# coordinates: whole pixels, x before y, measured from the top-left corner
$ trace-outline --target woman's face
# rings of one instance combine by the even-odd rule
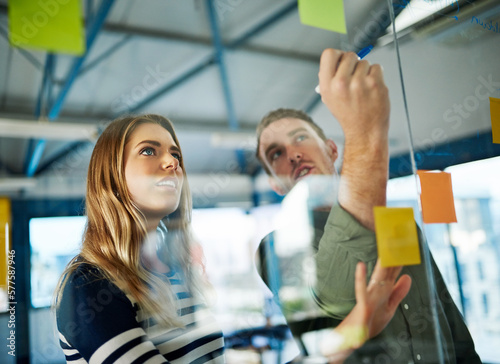
[[[126,183],[132,200],[146,217],[149,223],[155,223],[178,208],[183,182],[183,172],[180,165],[181,153],[168,130],[157,124],[151,123],[145,123],[136,127],[125,146],[124,155],[124,167]]]

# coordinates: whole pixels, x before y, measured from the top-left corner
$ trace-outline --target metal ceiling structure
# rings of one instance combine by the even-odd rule
[[[254,179],[261,171],[254,157],[253,144],[248,142],[254,133],[256,123],[271,109],[284,106],[303,109],[314,117],[330,136],[342,144],[341,132],[313,90],[317,80],[317,68],[321,51],[328,47],[356,51],[370,44],[377,44],[370,61],[382,63],[389,71],[386,78],[393,95],[393,119],[397,119],[402,113],[394,48],[387,39],[390,22],[386,0],[371,1],[355,0],[344,2],[348,34],[344,35],[302,25],[299,19],[296,0],[265,1],[233,0],[158,0],[136,1],[88,0],[82,3],[85,15],[87,52],[79,57],[15,48],[8,46],[7,5],[5,0],[0,2],[0,117],[12,120],[40,120],[53,123],[68,122],[93,125],[100,128],[119,114],[153,112],[160,113],[172,119],[179,133],[189,174],[206,175],[222,171],[230,175],[244,175]],[[13,138],[0,136],[0,170],[6,178],[53,176],[55,169],[83,180],[93,140],[54,141],[49,139]],[[402,122],[391,129],[392,155],[408,152],[405,127]],[[489,12],[499,13],[492,1],[468,1],[464,5],[476,9],[488,5]],[[409,1],[392,2],[396,16],[408,7]],[[416,135],[425,135],[432,125],[432,119],[428,126],[416,125]],[[405,32],[401,32],[402,44],[411,44],[412,40],[405,41]],[[450,17],[443,11],[439,18]],[[409,76],[418,81],[418,74]]]

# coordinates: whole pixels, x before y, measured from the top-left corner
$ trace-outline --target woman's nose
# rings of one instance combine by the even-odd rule
[[[162,168],[165,169],[172,168],[174,171],[177,170],[177,169],[179,165],[179,160],[170,154],[166,154],[168,155],[164,158],[162,165]]]

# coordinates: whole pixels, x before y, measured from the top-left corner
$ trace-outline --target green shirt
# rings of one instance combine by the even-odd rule
[[[316,269],[317,283],[314,290],[329,315],[337,319],[343,319],[355,305],[354,279],[357,261],[366,262],[368,276],[372,274],[377,258],[375,233],[365,228],[352,216],[336,204],[329,214],[316,254]],[[400,304],[388,326],[376,337],[370,340],[348,358],[347,363],[439,363],[438,348],[436,344],[434,324],[430,307],[430,293],[428,283],[428,275],[423,264],[403,267],[402,274],[407,274],[413,279],[410,291]],[[468,330],[444,283],[443,279],[431,255],[431,262],[437,295],[436,305],[444,363],[481,363]],[[418,228],[420,249],[427,249],[422,233]]]

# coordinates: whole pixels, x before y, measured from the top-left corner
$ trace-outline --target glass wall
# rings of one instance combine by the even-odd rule
[[[373,42],[375,47],[365,59],[383,66],[385,80],[390,92],[391,106],[389,140],[391,181],[388,188],[388,207],[410,207],[423,237],[419,240],[422,272],[410,265],[402,270],[413,278],[412,290],[401,305],[402,314],[406,319],[413,349],[406,352],[408,340],[384,341],[383,334],[369,342],[374,352],[366,362],[447,362],[455,357],[463,357],[466,344],[456,338],[467,331],[450,332],[446,325],[464,321],[467,325],[481,359],[485,362],[498,362],[497,328],[499,317],[496,309],[500,292],[497,261],[500,242],[495,223],[498,219],[498,187],[495,183],[499,159],[486,159],[497,155],[500,151],[493,138],[496,116],[489,106],[500,99],[500,74],[496,60],[500,54],[500,41],[498,27],[500,4],[494,1],[439,1],[415,0],[380,3],[379,13],[372,10],[366,20],[366,26],[353,29],[343,41],[343,49],[356,51]],[[277,295],[287,321],[292,324],[297,318],[320,317],[322,313],[309,310],[316,303],[322,304],[318,286],[322,278],[320,261],[327,259],[320,254],[329,251],[317,246],[317,211],[305,202],[298,208],[289,192],[281,206],[291,214],[303,215],[276,233],[270,244],[279,263],[275,281]],[[452,206],[456,213],[456,221],[428,222],[425,212],[441,210],[446,189],[441,190],[441,194],[424,204],[423,177],[417,177],[417,171],[444,171],[450,174],[453,188]],[[339,131],[328,126],[329,111],[319,107],[312,111],[313,118],[326,128],[327,134],[343,147]],[[327,234],[335,237],[335,243],[344,244],[339,227],[330,227],[325,217],[321,224],[326,224],[322,242]],[[354,271],[352,267],[344,275],[331,273],[329,284],[341,289],[343,285],[331,280],[344,278],[353,281]],[[298,184],[292,192],[305,187],[303,200],[315,199],[316,189]],[[377,34],[385,20],[384,16],[394,20],[393,24]],[[346,4],[346,18],[354,17],[355,10]],[[420,290],[420,301],[416,304],[411,295],[414,290]],[[349,254],[366,257],[365,252],[351,250]],[[336,301],[332,311],[341,312],[342,305]],[[455,304],[457,313],[448,314]],[[297,222],[301,219],[306,222],[304,228]],[[479,159],[487,160],[475,163],[466,163]],[[428,329],[427,336],[417,336]],[[342,177],[342,162],[338,166]],[[432,268],[435,261],[439,271]],[[345,231],[345,239],[352,240]],[[447,289],[441,282],[442,275]]]
[[[331,1],[344,6],[346,33],[321,30],[301,23],[295,1],[210,0],[226,44],[213,46],[208,34],[211,28],[203,3],[197,0],[181,4],[188,21],[170,10],[171,23],[159,16],[146,32],[151,15],[132,2],[121,2],[110,17],[120,27],[109,26],[88,71],[93,80],[80,83],[69,105],[67,116],[86,118],[88,111],[94,120],[111,117],[118,111],[150,111],[179,116],[179,133],[187,161],[197,164],[226,163],[226,170],[203,169],[197,180],[206,179],[194,188],[193,231],[200,256],[205,257],[206,273],[212,285],[206,292],[226,337],[228,364],[241,362],[285,363],[300,352],[305,358],[320,356],[320,344],[332,328],[337,326],[354,305],[355,261],[365,260],[370,273],[378,256],[376,237],[337,207],[342,192],[345,140],[342,128],[315,91],[320,52],[328,46],[359,53],[372,64],[381,64],[390,99],[388,207],[412,209],[411,228],[417,223],[420,264],[408,264],[402,271],[412,277],[412,291],[396,310],[395,321],[348,362],[454,362],[455,356],[467,355],[462,339],[450,330],[463,320],[484,363],[500,363],[500,143],[492,126],[499,117],[490,106],[500,101],[500,2],[498,0],[374,0]],[[326,179],[305,178],[284,197],[275,195],[267,183],[267,176],[242,138],[231,141],[231,153],[209,152],[214,142],[197,129],[207,128],[213,137],[227,119],[241,119],[252,135],[259,118],[274,108],[291,107],[306,111],[323,128],[327,138],[336,142],[339,156],[334,166],[339,175]],[[45,352],[43,339],[52,328],[42,324],[47,318],[53,288],[64,266],[78,250],[85,218],[31,218],[28,239],[17,238],[29,258],[30,274],[25,280],[30,283],[29,309],[19,308],[19,315],[28,316],[33,362],[63,362],[56,340]],[[72,149],[64,163],[55,157],[62,145],[53,146],[45,161],[56,160],[65,172],[57,176],[61,186],[83,181],[90,148]],[[416,171],[448,172],[452,189],[442,191],[424,205],[422,181]],[[439,198],[449,192],[457,222],[425,222],[425,209],[440,210],[444,202]],[[1,112],[18,113],[24,106],[26,92],[18,81],[13,96],[2,95]],[[54,91],[61,91],[64,68],[69,68],[69,57],[60,57],[62,69],[47,62],[44,80],[53,78]],[[164,99],[148,98],[162,89],[166,93],[206,67],[210,73],[185,83],[183,91]],[[89,72],[108,52],[120,51],[100,71],[102,74]],[[253,27],[238,27],[238,22],[250,19],[264,23],[258,31],[245,33]],[[229,85],[217,83],[221,104],[210,82],[233,80],[234,106],[231,103]],[[22,56],[10,54],[0,66],[7,76],[11,60]],[[43,61],[41,53],[30,61],[42,75]],[[148,53],[166,41],[168,53]],[[106,99],[109,90],[100,87],[101,79],[110,78],[110,99]],[[241,188],[241,195],[232,200],[226,190]],[[123,39],[108,48],[103,46],[123,32]],[[0,310],[7,311],[6,295],[0,293]],[[3,177],[4,168],[21,175],[23,168],[5,168],[1,164]],[[134,71],[114,67],[130,62]],[[257,7],[269,6],[269,14],[261,14]],[[368,185],[372,182],[370,174],[359,182]],[[245,180],[235,188],[236,173]],[[176,74],[173,69],[177,62],[184,67]],[[125,82],[125,72],[138,79]],[[56,163],[44,173],[58,172]],[[263,178],[265,189],[257,186],[257,179]],[[226,55],[228,72],[224,73],[223,56]],[[16,68],[13,79],[26,72]],[[220,208],[224,204],[240,205],[236,208]],[[80,173],[70,178],[77,163]],[[140,37],[151,39],[138,47]],[[168,24],[158,32],[154,24]],[[133,61],[143,61],[144,72]],[[354,246],[349,242],[362,240],[362,246]],[[119,101],[125,107],[118,110],[113,106]],[[145,81],[155,78],[154,88]],[[9,150],[15,139],[2,147]],[[93,89],[100,90],[93,100]],[[191,105],[194,98],[201,106]],[[29,249],[22,242],[29,239]]]

